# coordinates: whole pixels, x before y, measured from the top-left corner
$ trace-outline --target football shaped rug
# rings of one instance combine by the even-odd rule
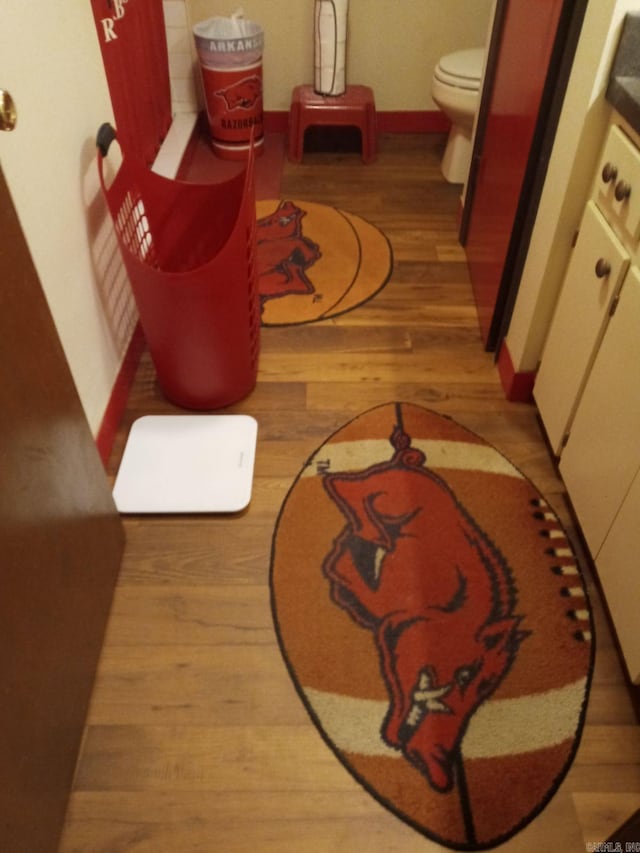
[[[351,310],[374,296],[388,282],[392,269],[392,251],[386,236],[376,227],[362,218],[330,206],[308,202],[291,200],[277,201],[263,200],[257,202],[257,255],[259,276],[258,283],[262,313],[262,324],[267,326],[304,324],[330,318]]]
[[[411,403],[389,403],[361,414],[332,435],[306,462],[283,503],[273,539],[271,577],[273,615],[282,653],[300,697],[327,744],[356,779],[387,808],[429,838],[454,850],[480,850],[495,846],[524,828],[547,804],[568,771],[581,737],[593,665],[592,621],[586,590],[574,553],[554,512],[529,480],[492,446],[454,421]]]

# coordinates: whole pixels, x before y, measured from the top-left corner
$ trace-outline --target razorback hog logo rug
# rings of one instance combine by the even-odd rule
[[[392,269],[392,254],[389,242],[379,229],[356,215],[322,204],[290,200],[280,201],[264,200],[257,202],[257,253],[259,276],[258,285],[261,303],[263,325],[294,325],[326,319],[349,311],[371,298],[387,283]]]
[[[305,706],[327,743],[356,779],[383,804],[427,837],[455,850],[480,850],[502,843],[524,827],[543,809],[565,776],[577,748],[583,724],[593,662],[592,624],[586,591],[575,557],[555,514],[530,481],[493,447],[454,421],[415,405],[390,403],[364,413],[335,433],[308,459],[283,504],[273,538],[271,580],[274,619],[284,659]]]

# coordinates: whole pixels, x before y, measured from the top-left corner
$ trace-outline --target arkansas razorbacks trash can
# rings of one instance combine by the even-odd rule
[[[100,127],[96,140],[99,177],[138,310],[141,325],[161,389],[168,399],[186,409],[220,409],[246,396],[255,386],[258,366],[260,319],[256,254],[256,216],[252,148],[245,167],[230,179],[216,184],[200,184],[168,179],[149,170],[143,162],[124,153],[115,174],[107,156],[111,144],[118,136],[109,123]]]
[[[230,18],[214,17],[198,23],[193,28],[201,71],[207,114],[213,151],[222,159],[235,160],[246,160],[252,136],[256,156],[262,152],[264,139],[263,121],[262,55],[264,40],[263,29],[257,24],[245,19],[237,13]]]

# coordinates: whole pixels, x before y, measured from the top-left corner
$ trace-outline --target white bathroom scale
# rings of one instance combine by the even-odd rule
[[[134,422],[129,434],[113,490],[113,498],[120,513],[231,513],[245,509],[251,498],[258,422],[252,417],[245,415],[197,415],[157,416],[142,416]]]

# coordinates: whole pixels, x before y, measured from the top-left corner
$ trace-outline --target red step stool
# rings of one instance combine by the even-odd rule
[[[289,119],[288,152],[289,159],[295,162],[302,162],[305,130],[312,126],[353,126],[360,129],[362,144],[362,159],[364,163],[371,163],[377,156],[377,129],[375,104],[373,91],[370,87],[359,85],[347,86],[345,94],[336,96],[326,96],[316,93],[311,85],[301,85],[293,89]]]

